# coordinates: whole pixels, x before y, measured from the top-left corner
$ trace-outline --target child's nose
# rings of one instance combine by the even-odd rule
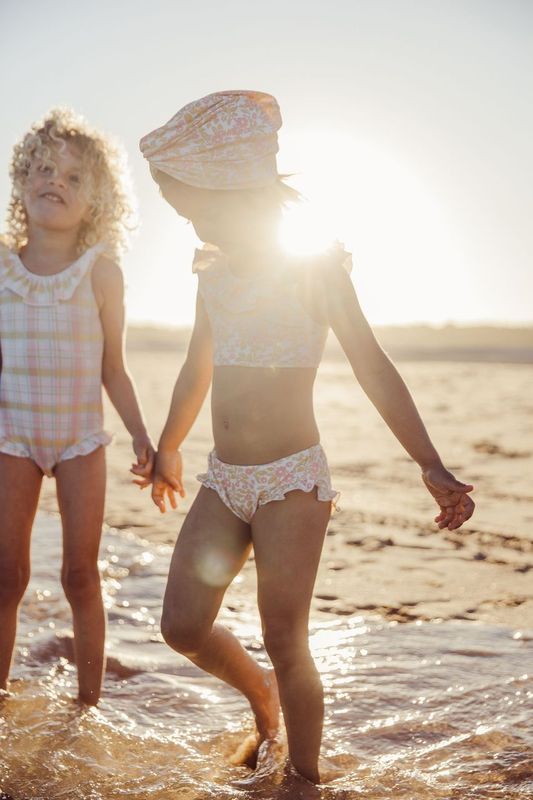
[[[66,185],[65,179],[61,173],[57,172],[49,176],[48,182],[55,186],[59,186],[65,189]]]

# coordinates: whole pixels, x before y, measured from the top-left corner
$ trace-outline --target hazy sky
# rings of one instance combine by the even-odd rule
[[[195,284],[189,265],[196,242],[194,234],[159,198],[137,146],[140,136],[162,124],[188,101],[219,89],[250,88],[271,92],[279,99],[284,121],[280,137],[279,169],[298,173],[294,181],[324,213],[325,226],[346,242],[354,255],[353,280],[371,322],[533,322],[533,2],[526,0],[274,0],[264,3],[236,0],[190,3],[177,0],[23,0],[0,0],[0,92],[2,97],[0,207],[5,209],[9,192],[7,169],[13,142],[52,105],[71,105],[97,126],[117,136],[127,149],[140,208],[141,226],[124,261],[130,320],[187,325],[193,318]]]

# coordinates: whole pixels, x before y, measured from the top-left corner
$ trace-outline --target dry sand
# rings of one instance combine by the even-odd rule
[[[315,392],[316,412],[335,487],[341,491],[341,511],[332,518],[315,591],[313,614],[376,614],[401,622],[441,618],[480,620],[507,624],[518,629],[533,628],[533,333],[532,329],[450,328],[439,330],[422,328],[378,330],[380,340],[395,359],[412,392],[433,439],[447,466],[461,479],[475,484],[476,513],[470,522],[456,532],[439,532],[432,521],[437,509],[419,480],[417,467],[408,458],[357,385],[347,363],[334,344],[330,344],[318,375]],[[186,498],[177,512],[160,515],[147,494],[131,484],[128,470],[133,457],[128,436],[113,408],[106,402],[106,427],[115,433],[115,443],[108,450],[109,471],[106,522],[113,527],[132,530],[153,542],[173,542],[197,489],[196,474],[204,469],[211,442],[209,403],[205,405],[184,446]],[[183,359],[188,336],[185,331],[131,328],[127,354],[153,437],[157,439],[165,419],[173,385]],[[228,594],[227,604],[246,607],[253,603],[255,583],[252,560]],[[40,504],[42,509],[57,511],[53,481],[47,481]]]

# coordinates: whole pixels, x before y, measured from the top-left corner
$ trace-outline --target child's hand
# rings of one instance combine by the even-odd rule
[[[182,483],[182,462],[181,453],[176,450],[167,451],[165,450],[159,450],[156,455],[156,463],[152,491],[152,500],[158,507],[161,513],[166,513],[165,496],[166,494],[173,510],[177,508],[177,502],[175,496],[175,491],[183,498],[185,494]]]
[[[435,521],[440,529],[446,528],[453,530],[459,527],[472,516],[475,505],[468,493],[472,491],[474,487],[457,481],[452,474],[441,465],[437,465],[423,470],[422,477],[427,489],[435,499],[440,508],[440,512]]]
[[[152,475],[154,467],[155,455],[155,448],[149,436],[147,434],[133,438],[132,444],[134,452],[137,457],[137,462],[132,465],[130,472],[137,476],[139,479],[131,481],[142,489],[149,485],[152,481]]]

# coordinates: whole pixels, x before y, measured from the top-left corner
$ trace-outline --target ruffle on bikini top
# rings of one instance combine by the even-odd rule
[[[352,255],[344,249],[343,243],[337,241],[328,249],[315,255],[300,257],[287,257],[287,263],[292,263],[296,266],[314,265],[319,267],[338,266],[342,266],[349,274],[352,269]],[[213,245],[209,244],[205,244],[201,249],[196,249],[194,255],[192,269],[193,273],[201,272],[217,264],[222,264],[229,265],[229,259],[220,249]]]
[[[264,274],[248,277],[235,275],[231,270],[229,258],[217,248],[211,245],[205,245],[202,249],[196,250],[193,262],[193,273],[198,273],[201,293],[208,295],[211,303],[232,313],[237,314],[249,313],[269,302],[275,305],[280,314],[287,305],[287,314],[283,314],[286,324],[291,324],[291,316],[289,306],[293,307],[295,298],[300,294],[299,287],[306,278],[317,272],[325,274],[327,280],[328,270],[341,268],[350,274],[352,267],[351,254],[346,252],[339,242],[326,251],[312,256],[283,258],[278,266]],[[301,324],[296,317],[292,321],[295,325]]]
[[[20,296],[26,304],[37,306],[52,306],[70,299],[99,254],[103,252],[104,248],[103,244],[97,244],[89,248],[75,261],[59,273],[51,275],[37,275],[29,271],[22,262],[19,256],[0,242],[0,291],[7,289]]]

